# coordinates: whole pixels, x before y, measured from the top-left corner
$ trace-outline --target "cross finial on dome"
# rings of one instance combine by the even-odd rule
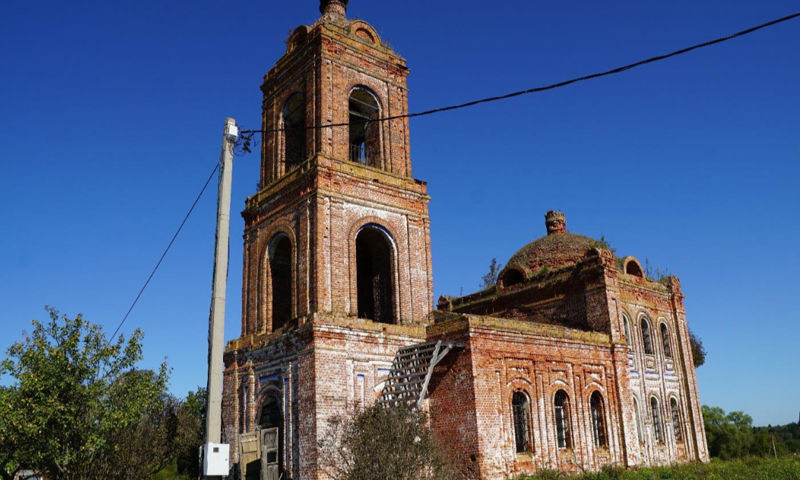
[[[326,17],[340,17],[345,18],[347,5],[349,0],[320,0],[320,12]]]
[[[546,226],[548,235],[556,234],[561,233],[566,233],[566,221],[564,213],[559,211],[554,211],[552,210],[547,212],[545,216],[546,222]]]

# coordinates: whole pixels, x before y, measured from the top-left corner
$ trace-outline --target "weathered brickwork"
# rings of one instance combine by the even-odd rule
[[[346,20],[346,0],[322,0],[322,16],[314,25],[297,27],[288,40],[286,53],[266,75],[261,86],[264,134],[259,190],[246,201],[241,337],[229,343],[224,356],[223,437],[231,446],[233,464],[240,462],[240,439],[266,428],[278,428],[280,469],[286,479],[323,479],[316,450],[331,417],[377,401],[399,348],[442,339],[458,345],[435,368],[423,406],[430,414],[431,427],[445,449],[472,478],[501,479],[547,467],[574,472],[610,464],[632,466],[708,459],[681,288],[674,276],[658,282],[646,278],[636,258],[618,258],[601,242],[568,232],[563,212],[547,212],[547,235],[523,247],[509,261],[495,286],[458,298],[441,297],[434,311],[427,184],[412,178],[407,119],[373,120],[407,113],[406,64],[366,22]],[[250,464],[248,476],[259,467]]]
[[[468,337],[475,379],[474,395],[478,398],[497,398],[492,407],[477,418],[496,419],[495,431],[491,427],[479,428],[480,435],[485,435],[489,459],[479,466],[484,478],[502,478],[510,472],[518,473],[545,467],[576,471],[581,469],[596,469],[606,464],[620,464],[625,466],[665,464],[679,461],[707,460],[708,456],[680,284],[673,276],[659,282],[645,278],[640,264],[632,257],[617,259],[602,243],[566,232],[564,214],[558,213],[563,224],[558,230],[548,228],[550,234],[524,247],[512,257],[500,276],[499,284],[461,298],[440,298],[439,308],[461,314],[483,314],[498,332],[473,331]],[[535,399],[531,410],[533,429],[539,430],[539,442],[534,434],[531,451],[518,453],[499,439],[514,434],[507,420],[511,403],[508,398],[516,389]],[[559,447],[552,434],[557,431],[555,421],[554,390],[564,390],[575,415],[570,418],[573,434],[571,445]],[[589,398],[597,390],[603,401],[605,446],[598,446],[594,436]],[[500,375],[495,382],[498,387],[480,392],[478,379],[493,371]],[[511,384],[503,359],[512,359],[520,375],[517,387]],[[542,328],[547,324],[567,326],[562,332],[529,330],[532,324]],[[517,335],[503,333],[504,342],[489,342],[499,331],[512,330]],[[431,392],[432,404],[437,395],[448,395],[446,391]],[[429,328],[429,333],[441,327],[437,324]],[[482,451],[478,459],[488,458]],[[525,272],[519,277],[513,271]],[[575,344],[567,339],[578,338]]]

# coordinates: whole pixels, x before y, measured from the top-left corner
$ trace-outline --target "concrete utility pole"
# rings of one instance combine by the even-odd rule
[[[238,135],[238,128],[233,118],[227,118],[224,129],[220,163],[215,255],[209,325],[207,399],[207,413],[205,429],[205,442],[202,453],[203,457],[202,473],[206,479],[219,478],[228,474],[229,446],[221,444],[221,408],[223,381],[223,353],[226,286],[228,269],[229,237],[233,148]]]

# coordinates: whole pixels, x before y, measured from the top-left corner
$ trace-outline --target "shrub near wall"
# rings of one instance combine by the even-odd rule
[[[791,456],[774,459],[754,457],[750,458],[725,461],[715,459],[706,465],[701,463],[652,468],[644,468],[636,470],[616,469],[607,469],[597,473],[587,473],[580,475],[570,476],[558,471],[543,471],[536,475],[516,477],[516,480],[649,480],[665,479],[696,480],[800,480],[800,456]]]

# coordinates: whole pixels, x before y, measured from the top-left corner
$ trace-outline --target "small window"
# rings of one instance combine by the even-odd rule
[[[247,433],[249,425],[249,386],[244,386],[241,390],[241,408],[240,429],[242,433]]]
[[[649,322],[644,316],[641,320],[642,337],[645,355],[646,354],[652,355],[654,353],[652,340]]]
[[[631,275],[639,277],[644,277],[642,270],[638,263],[634,260],[629,260],[625,266],[625,273]]]
[[[531,432],[530,423],[530,403],[529,398],[524,392],[514,392],[512,399],[512,410],[513,416],[516,452],[521,453],[532,452]]]
[[[602,395],[596,391],[591,396],[590,401],[591,417],[594,446],[599,448],[603,448],[607,447],[607,441],[605,421]]]
[[[504,272],[500,280],[500,283],[503,288],[509,287],[523,282],[524,278],[522,273],[518,270],[514,269],[510,269]]]
[[[672,420],[672,425],[676,441],[676,442],[681,443],[683,442],[683,432],[681,419],[680,412],[677,401],[674,397],[670,399],[671,414]]]
[[[659,407],[658,401],[655,397],[651,397],[651,411],[654,431],[654,435],[656,442],[660,443],[664,443],[663,428]]]
[[[634,396],[633,399],[634,413],[638,439],[640,444],[644,443],[644,438],[642,425],[641,416],[637,399]]]
[[[627,316],[623,314],[623,324],[625,339],[626,343],[630,345],[631,343],[631,336],[629,320]]]
[[[660,326],[661,336],[663,348],[664,356],[667,358],[672,358],[671,344],[670,344],[668,327],[665,323],[661,323]]]
[[[569,402],[568,395],[562,390],[560,390],[556,393],[554,401],[555,419],[557,438],[558,449],[571,448],[571,443],[569,409]]]

